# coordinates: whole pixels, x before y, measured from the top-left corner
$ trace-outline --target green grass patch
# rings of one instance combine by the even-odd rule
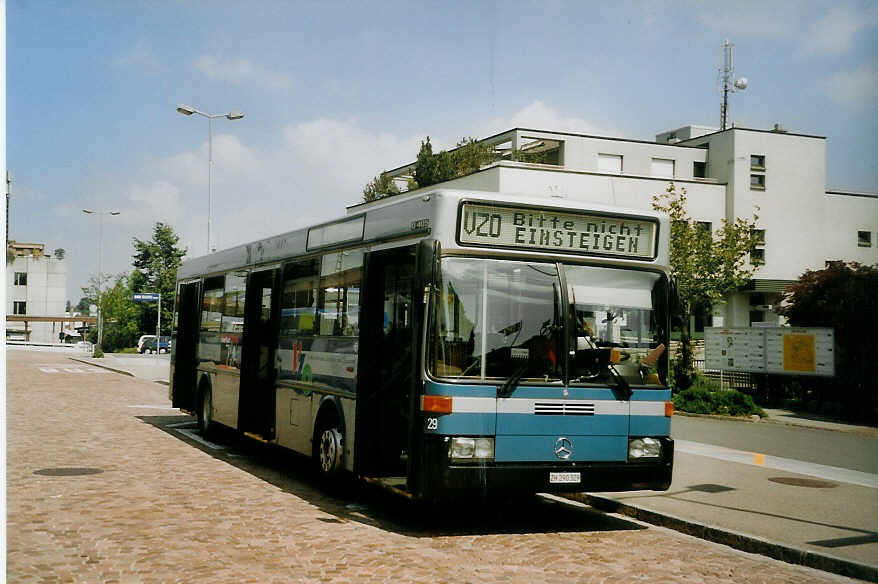
[[[137,348],[135,347],[125,347],[127,348],[122,348],[117,351],[117,353],[128,354],[133,354],[138,352]]]
[[[764,411],[754,403],[752,397],[736,390],[719,390],[715,384],[702,378],[697,378],[696,383],[691,387],[675,395],[673,399],[675,409],[684,412],[703,414],[711,414],[733,416],[749,416],[754,414],[765,417]]]

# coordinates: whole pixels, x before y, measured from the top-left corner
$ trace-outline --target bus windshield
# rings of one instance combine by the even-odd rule
[[[433,376],[460,381],[499,381],[515,378],[516,382],[561,383],[566,376],[569,383],[608,385],[621,376],[632,385],[660,385],[665,378],[667,332],[661,324],[666,316],[662,294],[666,294],[665,278],[658,273],[603,267],[446,257],[442,262],[441,278],[428,339],[429,370]],[[565,271],[567,306],[563,306],[559,268]],[[565,344],[569,349],[569,365],[565,368]]]
[[[561,382],[561,306],[560,281],[555,264],[455,258],[447,258],[442,261],[442,275],[434,314],[430,353],[431,372],[439,377],[461,380],[497,380],[516,375],[523,381]]]
[[[661,385],[666,369],[667,332],[662,324],[666,318],[666,279],[659,273],[592,266],[564,266],[568,293],[572,360],[570,378],[571,383],[591,383],[621,377],[632,385]]]

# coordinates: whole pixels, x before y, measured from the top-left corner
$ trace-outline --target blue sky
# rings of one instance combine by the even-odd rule
[[[243,121],[214,121],[213,239],[219,249],[340,215],[346,205],[360,201],[362,186],[379,171],[413,161],[425,135],[440,147],[451,147],[462,136],[484,137],[515,126],[651,140],[660,132],[689,124],[719,126],[717,63],[724,38],[736,44],[736,74],[750,79],[749,89],[732,96],[729,119],[742,126],[768,129],[778,121],[792,131],[827,136],[827,186],[878,191],[878,2],[633,2],[613,3],[549,1],[344,2],[40,1],[7,0],[7,164],[14,177],[9,237],[68,251],[68,298],[75,303],[89,275],[97,272],[97,219],[81,214],[83,208],[120,210],[121,215],[104,219],[104,272],[130,271],[133,237],[148,239],[157,220],[172,224],[193,256],[206,251],[208,120],[175,112],[181,102],[211,113],[244,110]]]

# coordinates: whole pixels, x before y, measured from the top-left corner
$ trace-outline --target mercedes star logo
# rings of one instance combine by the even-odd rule
[[[554,452],[557,458],[564,460],[569,459],[573,452],[573,448],[571,440],[565,437],[560,437],[555,441],[554,448]]]

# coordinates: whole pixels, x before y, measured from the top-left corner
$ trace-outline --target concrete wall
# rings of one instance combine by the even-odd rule
[[[847,261],[854,261],[867,265],[878,265],[878,196],[861,196],[825,193],[822,231],[825,237],[822,253],[826,261],[843,259]],[[859,247],[857,243],[857,231],[870,231],[872,239],[871,247]]]
[[[32,316],[64,316],[66,309],[66,294],[67,264],[66,260],[47,256],[37,258],[30,256],[18,256],[13,263],[7,266],[7,297],[6,310],[9,315],[13,314],[13,303],[17,301],[26,301],[26,314]],[[29,340],[36,342],[56,342],[60,331],[57,324],[53,327],[52,323],[29,323],[28,329],[32,331]],[[27,286],[16,286],[14,283],[15,272],[27,272]],[[23,323],[7,322],[8,335],[13,335],[13,331],[24,330]]]

